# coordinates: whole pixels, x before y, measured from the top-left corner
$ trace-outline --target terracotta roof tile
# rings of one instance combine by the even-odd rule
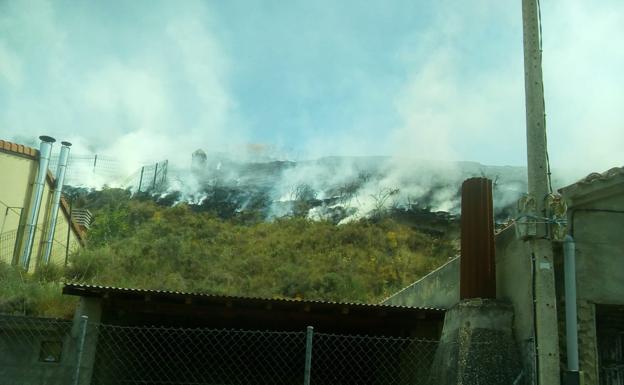
[[[24,146],[24,145],[11,142],[10,141],[0,140],[0,150],[7,152],[25,156],[32,158],[36,158],[38,155],[38,150],[28,146]]]

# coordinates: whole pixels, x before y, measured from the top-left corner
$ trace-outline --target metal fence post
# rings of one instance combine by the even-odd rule
[[[80,371],[82,363],[82,357],[83,355],[86,336],[88,320],[88,316],[82,314],[81,318],[80,331],[78,343],[77,357],[76,368],[74,375],[73,384],[75,385],[79,385],[80,381]]]
[[[310,385],[311,369],[312,351],[313,331],[313,327],[308,325],[306,335],[306,345],[305,358],[304,381],[304,385]]]
[[[141,192],[141,188],[143,177],[144,171],[144,167],[142,167],[141,170],[139,183],[138,188],[138,192]]]
[[[157,175],[158,171],[158,163],[159,162],[155,163],[155,168],[152,187],[154,190],[156,186]]]

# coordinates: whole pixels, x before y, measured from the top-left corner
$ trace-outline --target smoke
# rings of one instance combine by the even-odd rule
[[[358,2],[291,2],[278,5],[185,1],[183,6],[163,1],[106,2],[100,4],[34,0],[26,2],[0,2],[0,137],[36,146],[36,135],[45,134],[74,143],[72,169],[86,186],[121,185],[144,165],[166,159],[170,160],[170,186],[192,202],[202,202],[205,183],[251,184],[253,172],[241,170],[240,164],[249,161],[298,160],[297,167],[284,166],[260,186],[276,202],[289,202],[300,186],[307,185],[318,195],[313,198],[332,206],[338,190],[352,191],[347,203],[364,215],[382,207],[423,200],[434,209],[457,211],[456,193],[463,177],[483,174],[481,165],[455,162],[465,160],[486,164],[525,165],[524,91],[520,2],[477,1],[473,2],[440,1],[426,5],[401,0],[389,7],[383,0],[360,7]],[[624,101],[618,85],[622,83],[624,6],[618,1],[588,2],[576,0],[543,4],[544,74],[551,167],[561,176],[554,188],[592,172],[622,164],[623,120],[618,108]],[[512,202],[521,186],[518,169],[486,169],[488,176],[499,177],[500,206]],[[191,152],[202,147],[210,156],[239,164],[216,170],[215,162],[207,179],[189,172]],[[92,159],[78,157],[99,154],[100,165],[114,171],[94,172]],[[330,155],[365,156],[361,158],[328,161]]]
[[[245,136],[242,123],[236,119],[236,107],[228,88],[230,64],[212,29],[211,12],[203,2],[186,1],[183,8],[166,2],[149,2],[82,4],[38,0],[25,2],[1,2],[0,7],[0,76],[0,125],[4,138],[36,137],[42,133],[75,143],[74,151],[81,154],[104,154],[117,160],[122,173],[134,172],[141,164],[165,159],[188,163],[188,154],[199,146],[212,150],[239,146]]]
[[[624,37],[624,3],[618,0],[595,2],[575,0],[564,2],[544,2],[542,16],[544,33],[543,45],[547,122],[551,160],[555,167],[562,169],[567,180],[576,179],[591,172],[602,172],[612,167],[624,165],[622,150],[624,146],[624,118],[621,107],[624,103],[624,97],[620,85],[624,83],[624,51],[621,42]]]

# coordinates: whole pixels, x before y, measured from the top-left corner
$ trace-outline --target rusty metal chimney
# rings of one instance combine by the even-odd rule
[[[496,280],[494,230],[492,192],[492,180],[485,178],[471,178],[464,181],[462,185],[461,218],[461,247],[460,270],[460,299],[481,298],[496,299]]]

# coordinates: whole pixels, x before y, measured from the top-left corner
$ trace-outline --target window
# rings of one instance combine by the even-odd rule
[[[56,363],[60,362],[61,358],[62,348],[62,341],[42,341],[40,346],[39,361],[41,362]]]

